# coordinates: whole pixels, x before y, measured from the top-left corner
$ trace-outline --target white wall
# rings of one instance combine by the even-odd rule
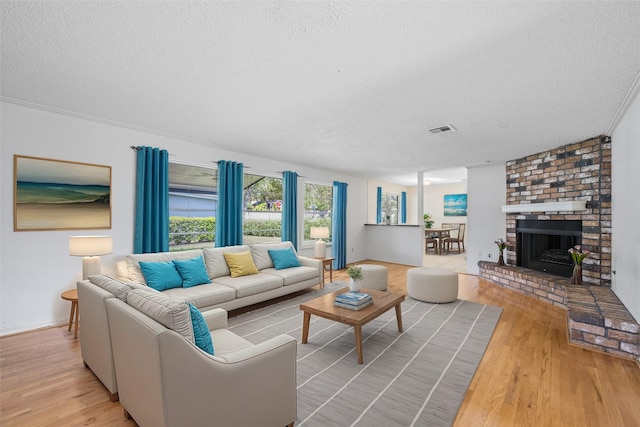
[[[640,251],[638,247],[640,243],[640,214],[640,197],[638,197],[638,187],[640,180],[640,90],[636,90],[635,97],[631,100],[612,133],[612,272],[612,289],[635,318],[640,321]]]
[[[383,225],[371,225],[366,227],[367,235],[367,259],[393,263],[417,266],[421,266],[423,262],[424,235],[422,226],[398,225],[389,226]]]
[[[155,134],[2,102],[0,162],[0,194],[2,198],[0,212],[0,234],[1,240],[0,263],[0,335],[68,322],[70,304],[59,297],[62,291],[72,288],[81,277],[82,259],[68,255],[68,237],[77,234],[108,234],[113,236],[114,254],[102,257],[103,273],[116,274],[115,263],[133,250],[133,239],[135,176],[135,152],[128,147],[132,145],[145,145],[168,149],[172,159],[208,164],[223,159],[243,162],[255,172],[272,174],[287,170],[294,170],[311,181],[331,184],[335,180],[348,183],[347,242],[347,262],[366,259],[366,236],[363,225],[367,220],[367,183],[364,179],[340,175],[330,172],[218,149]],[[26,155],[106,165],[112,166],[112,230],[82,230],[13,232],[13,154]],[[312,247],[300,249],[301,254],[313,255]]]
[[[462,183],[442,184],[433,184],[424,186],[424,213],[430,213],[434,223],[434,227],[440,227],[444,223],[467,223],[467,217],[461,216],[444,216],[444,195],[459,194],[463,194],[468,193],[467,181],[460,182]]]
[[[501,212],[501,205],[506,204],[506,166],[502,164],[471,168],[468,168],[468,190],[467,211],[468,215],[467,228],[467,274],[479,274],[478,261],[483,260],[496,261],[499,252],[495,240],[501,237],[506,239],[506,214]]]

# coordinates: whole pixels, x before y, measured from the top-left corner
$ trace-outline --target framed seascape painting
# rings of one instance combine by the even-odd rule
[[[111,229],[111,167],[100,165],[34,157],[14,155],[14,231],[58,230],[81,229]]]
[[[467,216],[467,194],[455,194],[453,195],[444,195],[444,216]]]

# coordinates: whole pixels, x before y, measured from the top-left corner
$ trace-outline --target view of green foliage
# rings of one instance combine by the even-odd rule
[[[332,205],[332,198],[333,190],[332,186],[318,184],[308,183],[305,185],[304,204],[305,211],[316,211],[322,213],[330,212]]]
[[[385,221],[388,215],[391,223],[392,224],[398,224],[399,201],[399,197],[397,194],[387,193],[383,193],[382,202],[382,210],[383,216],[382,220]]]
[[[266,237],[281,237],[282,233],[281,220],[259,220],[245,219],[243,222],[243,235]]]
[[[310,227],[328,227],[331,232],[332,185],[306,183],[304,187],[304,202],[305,216],[304,225],[304,240],[310,240]],[[216,217],[191,217],[171,216],[169,228],[170,240],[170,246],[215,242]],[[253,212],[280,211],[274,207],[274,202],[282,202],[282,179],[270,177],[257,177],[253,174],[252,179],[256,181],[246,188],[244,194],[244,206],[249,215]],[[243,221],[243,234],[249,236],[281,238],[281,219],[245,219]],[[325,241],[331,242],[331,237]]]
[[[215,241],[215,225],[216,221],[215,217],[191,217],[171,216],[169,219],[169,246],[206,242],[211,242]]]
[[[170,219],[169,231],[170,235],[170,246],[208,242],[215,242],[215,217],[197,218],[192,218],[172,216]],[[243,222],[243,233],[247,235],[265,237],[281,237],[281,220],[254,220],[248,219]],[[310,227],[328,227],[331,234],[331,218],[327,216],[322,218],[306,219],[304,226],[304,240],[310,240]],[[331,242],[331,236],[326,240]]]
[[[244,189],[244,204],[246,210],[257,210],[262,211],[275,210],[273,209],[268,209],[270,204],[276,201],[282,200],[282,178],[263,177]]]

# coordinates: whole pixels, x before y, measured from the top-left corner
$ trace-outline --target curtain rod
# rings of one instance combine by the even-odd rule
[[[281,175],[285,172],[283,171],[276,171],[276,173]],[[298,178],[306,178],[306,177],[301,175],[297,175]]]
[[[134,150],[138,151],[143,149],[146,147],[144,146],[135,146],[133,145],[129,147],[133,150]],[[167,151],[164,149],[159,149],[162,150]]]
[[[252,167],[248,166],[242,162],[235,162],[237,163],[241,163],[243,164],[243,168],[248,169],[252,169],[250,168]],[[217,165],[217,164],[220,163],[218,162],[223,160],[219,160],[217,161],[211,161],[211,163],[213,163]]]

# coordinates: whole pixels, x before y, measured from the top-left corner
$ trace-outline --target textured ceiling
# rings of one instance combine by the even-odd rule
[[[640,2],[111,2],[2,2],[2,58],[1,93],[4,100],[51,108],[175,136],[189,141],[390,182],[415,184],[415,172],[457,168],[504,161],[605,133],[640,72]],[[458,132],[432,135],[426,129],[451,123]]]

